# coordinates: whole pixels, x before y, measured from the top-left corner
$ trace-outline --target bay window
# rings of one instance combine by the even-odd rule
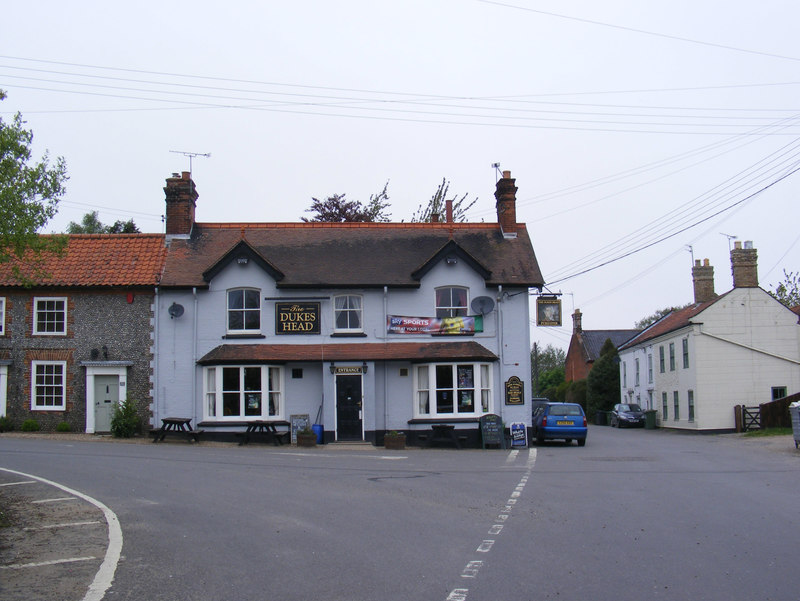
[[[282,368],[263,365],[245,365],[243,366],[214,366],[205,368],[204,379],[205,417],[220,420],[240,421],[250,419],[283,419],[282,381],[283,377]]]
[[[414,409],[415,417],[431,418],[478,417],[492,411],[492,393],[491,370],[489,364],[463,363],[454,364],[426,364],[417,366],[415,372],[415,402]]]

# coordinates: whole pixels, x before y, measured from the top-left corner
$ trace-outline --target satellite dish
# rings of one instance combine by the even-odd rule
[[[491,297],[487,296],[480,296],[473,299],[470,305],[473,312],[478,313],[482,315],[486,315],[487,313],[491,312],[494,307],[495,302]]]
[[[184,307],[181,305],[173,302],[171,306],[168,308],[168,312],[171,318],[177,318],[183,315],[184,311]]]

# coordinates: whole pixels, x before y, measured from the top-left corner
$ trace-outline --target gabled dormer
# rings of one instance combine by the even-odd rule
[[[433,255],[429,258],[411,274],[413,279],[418,280],[422,279],[429,271],[442,262],[449,266],[456,266],[460,261],[468,266],[481,276],[485,280],[490,279],[492,272],[481,264],[477,259],[459,245],[454,240],[450,240]]]
[[[229,250],[220,257],[216,262],[203,272],[203,277],[204,281],[209,282],[224,269],[233,264],[245,266],[252,262],[273,278],[276,282],[284,279],[284,274],[273,265],[250,244],[246,239],[242,239]]]

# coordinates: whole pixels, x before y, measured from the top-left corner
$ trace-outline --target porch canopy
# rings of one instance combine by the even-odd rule
[[[402,361],[421,362],[444,361],[496,361],[499,357],[475,341],[457,342],[408,342],[386,343],[339,344],[276,345],[270,344],[231,344],[218,346],[197,361],[201,365],[241,364],[246,363],[273,363],[327,361]]]

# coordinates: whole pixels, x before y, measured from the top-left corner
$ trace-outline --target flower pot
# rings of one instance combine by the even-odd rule
[[[302,433],[298,432],[296,438],[298,446],[303,447],[315,447],[317,443],[317,437],[316,433]]]
[[[406,434],[399,434],[395,435],[384,435],[384,445],[386,449],[400,450],[405,449],[406,443]]]

